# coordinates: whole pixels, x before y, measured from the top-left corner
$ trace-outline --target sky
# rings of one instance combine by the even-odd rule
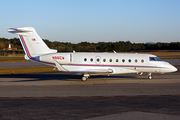
[[[51,41],[67,42],[76,43],[84,42],[84,41],[97,43],[98,42],[105,42],[128,41],[135,43],[158,42],[180,42],[180,0],[0,0],[0,37],[11,39],[10,38],[18,37],[16,35],[8,33],[6,28],[11,27],[34,27],[39,35],[43,39],[47,39]]]

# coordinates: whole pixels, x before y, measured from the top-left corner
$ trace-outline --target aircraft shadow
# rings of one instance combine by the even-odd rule
[[[28,79],[29,77],[29,80],[18,80],[8,81],[11,82],[23,82],[40,81],[47,81],[52,80],[69,81],[81,81],[81,76],[83,75],[79,75],[70,73],[56,72],[52,72],[54,73],[39,73],[23,74],[18,74],[4,75],[0,75],[0,82],[6,82],[6,81],[2,79],[5,78],[21,78]],[[94,75],[96,76],[92,75],[94,76],[90,76],[89,80],[90,79],[96,78],[100,79],[104,79],[109,78],[109,79],[114,78],[128,78],[126,79],[132,78],[136,79],[136,76],[124,75],[109,75],[111,76],[103,75]]]

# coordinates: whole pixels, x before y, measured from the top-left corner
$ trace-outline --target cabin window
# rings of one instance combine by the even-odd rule
[[[85,63],[87,60],[87,58],[84,58]]]
[[[135,63],[139,62],[137,61],[139,60],[135,59]]]
[[[101,59],[97,58],[97,62],[100,62],[100,60]]]
[[[144,60],[142,58],[141,62],[144,63]]]
[[[122,59],[122,62],[125,62],[125,59]]]
[[[117,62],[120,60],[116,59],[116,63]]]
[[[93,58],[91,58],[90,61],[93,62]]]
[[[103,62],[106,62],[106,59],[103,59]]]
[[[131,60],[131,59],[128,60],[130,64]]]
[[[112,59],[109,59],[110,62],[112,62]]]

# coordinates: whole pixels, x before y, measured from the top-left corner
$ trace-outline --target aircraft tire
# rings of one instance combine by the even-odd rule
[[[148,76],[148,79],[152,79],[152,76]]]
[[[83,76],[82,79],[82,81],[86,81],[87,79],[87,77]]]

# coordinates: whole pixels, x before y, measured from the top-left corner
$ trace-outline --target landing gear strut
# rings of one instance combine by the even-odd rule
[[[88,74],[83,74],[82,77],[82,81],[86,81],[90,75]]]
[[[148,74],[148,79],[152,79],[151,73]]]

